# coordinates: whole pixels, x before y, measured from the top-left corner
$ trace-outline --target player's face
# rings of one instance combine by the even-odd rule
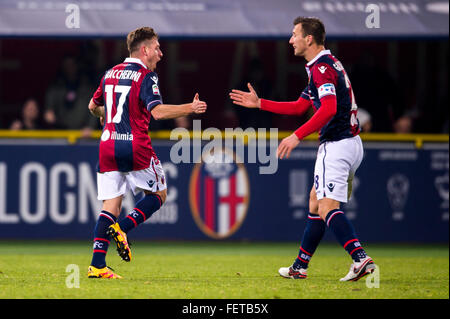
[[[159,42],[157,38],[147,41],[144,45],[144,47],[145,63],[150,70],[155,70],[157,64],[161,59],[163,55],[160,46]]]
[[[308,38],[309,36],[304,37],[303,34],[302,26],[301,24],[297,24],[294,28],[292,32],[292,35],[289,41],[289,43],[293,46],[294,50],[294,54],[297,56],[304,56],[306,51],[308,47]]]

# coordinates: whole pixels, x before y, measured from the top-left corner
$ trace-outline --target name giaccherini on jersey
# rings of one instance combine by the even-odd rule
[[[121,79],[134,80],[132,81],[138,82],[140,77],[142,73],[138,71],[128,70],[122,70],[112,69],[107,72],[104,77],[106,79],[110,79],[108,78],[120,80]]]

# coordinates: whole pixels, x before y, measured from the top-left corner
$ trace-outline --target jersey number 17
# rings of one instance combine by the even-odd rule
[[[120,123],[122,118],[123,108],[125,102],[128,96],[131,86],[121,85],[105,85],[106,102],[107,116],[106,123],[111,123],[112,112],[113,100],[113,93],[119,93],[120,95],[118,102],[117,101],[116,113],[112,119],[112,123]]]

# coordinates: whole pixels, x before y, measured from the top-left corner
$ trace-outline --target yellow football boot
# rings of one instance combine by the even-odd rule
[[[108,227],[106,234],[112,237],[116,243],[117,245],[117,251],[119,255],[123,260],[128,262],[132,260],[131,250],[128,243],[126,233],[122,231],[118,223],[116,223]]]
[[[121,276],[116,274],[108,267],[101,268],[97,268],[93,266],[89,266],[88,271],[88,278],[97,278],[116,279],[122,279],[122,277]]]

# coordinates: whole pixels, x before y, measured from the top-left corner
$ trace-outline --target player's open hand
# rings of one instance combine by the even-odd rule
[[[229,94],[230,98],[232,99],[233,103],[244,107],[251,108],[260,108],[260,100],[256,92],[250,83],[247,83],[248,89],[249,87],[249,92],[245,92],[240,90],[233,89]]]
[[[206,112],[207,105],[206,102],[202,101],[199,100],[199,95],[200,94],[196,93],[193,100],[191,107],[193,113],[200,114]]]
[[[277,155],[278,159],[289,158],[290,155],[292,150],[299,145],[300,141],[296,135],[295,134],[291,134],[291,135],[283,139],[279,145],[277,151]]]

